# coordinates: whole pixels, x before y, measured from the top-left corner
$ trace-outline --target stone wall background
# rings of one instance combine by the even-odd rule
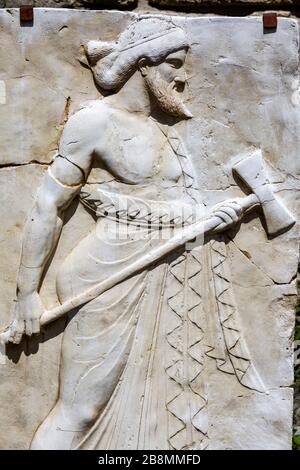
[[[107,9],[128,10],[132,11],[158,13],[185,15],[222,15],[231,16],[262,15],[264,11],[276,11],[278,16],[291,17],[295,17],[300,19],[300,0],[0,0],[0,8],[15,8],[20,6],[29,4],[35,7],[58,8],[95,9]],[[296,334],[297,344],[295,378],[295,415],[294,424],[295,430],[294,445],[297,450],[300,450],[300,343],[300,306],[298,306],[297,311]]]

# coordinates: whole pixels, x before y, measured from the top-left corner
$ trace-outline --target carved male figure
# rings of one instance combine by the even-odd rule
[[[191,164],[173,127],[178,120],[193,118],[182,99],[186,80],[184,65],[189,46],[185,32],[167,19],[143,18],[130,24],[114,44],[92,41],[87,45],[86,50],[96,83],[102,89],[115,92],[102,99],[91,103],[70,117],[63,132],[57,156],[42,181],[24,231],[21,262],[17,282],[17,305],[9,341],[19,343],[24,335],[39,334],[40,318],[44,310],[39,291],[44,269],[60,236],[64,211],[76,196],[97,213],[97,223],[94,230],[76,246],[61,266],[57,280],[57,292],[61,302],[79,294],[144,255],[151,246],[150,231],[170,228],[174,222],[170,214],[157,228],[149,229],[139,222],[139,204],[146,203],[159,213],[162,204],[171,213],[182,206],[202,207]],[[206,426],[199,413],[205,405],[205,397],[191,385],[191,367],[201,367],[201,360],[190,344],[200,344],[200,324],[192,317],[195,306],[187,306],[188,288],[198,293],[192,282],[199,283],[197,251],[189,253],[182,250],[127,279],[72,313],[63,337],[59,394],[57,402],[36,432],[31,445],[32,449],[67,449],[81,447],[116,448],[123,446],[135,448],[201,448]],[[216,232],[225,230],[242,218],[242,208],[237,202],[231,201],[216,210],[221,222]],[[113,208],[115,195],[126,200],[127,213],[118,219],[118,213],[99,213],[101,194],[109,199]],[[103,177],[97,185],[88,185],[89,174],[95,164],[101,167]],[[116,225],[121,234],[126,228],[127,238],[115,238]],[[157,426],[158,413],[162,413],[161,425]]]

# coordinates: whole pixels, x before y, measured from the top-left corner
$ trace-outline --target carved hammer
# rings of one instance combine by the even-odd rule
[[[291,227],[296,221],[292,215],[276,197],[269,183],[264,167],[261,151],[257,150],[251,155],[234,166],[233,169],[252,191],[253,193],[239,201],[245,211],[255,205],[260,204],[263,212],[267,230],[267,233],[272,236],[282,233]]]
[[[162,245],[153,247],[144,253],[140,258],[126,266],[121,270],[82,293],[67,301],[57,307],[43,313],[40,320],[41,325],[45,325],[53,321],[72,310],[81,306],[91,301],[100,295],[138,272],[147,268],[174,250],[195,238],[214,231],[220,223],[220,218],[214,215],[208,219],[199,221],[184,228],[178,233],[167,240]],[[239,202],[245,211],[260,203],[266,220],[267,230],[269,235],[275,235],[281,233],[291,227],[295,222],[294,218],[276,197],[273,193],[264,170],[262,158],[260,151],[256,151],[252,155],[235,165],[233,169],[252,190],[253,194],[240,199]],[[0,335],[0,344],[7,342],[10,334],[9,327]]]

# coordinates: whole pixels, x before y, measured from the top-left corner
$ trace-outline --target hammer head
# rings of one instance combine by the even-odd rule
[[[251,155],[234,166],[234,170],[252,191],[255,195],[262,208],[266,224],[268,234],[272,236],[279,234],[287,230],[295,223],[295,219],[273,192],[265,171],[261,151],[257,150]]]

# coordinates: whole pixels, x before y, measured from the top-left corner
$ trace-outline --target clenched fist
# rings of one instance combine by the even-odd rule
[[[211,214],[211,217],[218,217],[220,220],[219,226],[218,224],[213,231],[214,233],[218,233],[226,230],[230,228],[240,221],[243,215],[244,210],[240,203],[239,204],[240,199],[234,199],[221,203],[215,206]]]

